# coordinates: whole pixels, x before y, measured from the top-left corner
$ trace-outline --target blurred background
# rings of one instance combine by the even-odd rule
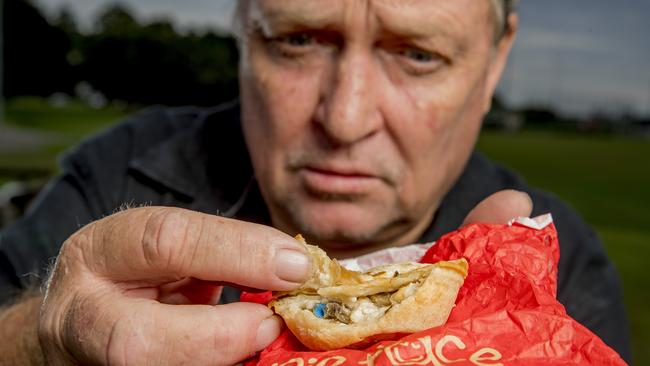
[[[575,207],[600,234],[621,275],[632,329],[633,353],[636,365],[650,365],[650,273],[647,269],[650,258],[650,57],[649,1],[564,0],[522,1],[520,6],[521,28],[518,40],[479,143],[479,149],[492,158],[520,172],[532,185],[552,191]],[[237,49],[230,35],[231,15],[237,0],[123,0],[118,3],[105,0],[2,0],[0,61],[0,228],[20,217],[36,192],[57,171],[56,156],[86,136],[106,127],[130,113],[153,104],[176,105],[214,105],[238,96],[236,73]]]

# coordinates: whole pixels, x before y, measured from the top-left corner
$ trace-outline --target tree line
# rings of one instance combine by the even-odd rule
[[[89,32],[82,32],[70,11],[62,9],[57,16],[48,21],[37,7],[28,0],[3,0],[4,65],[4,95],[8,98],[19,96],[39,96],[46,97],[59,92],[73,95],[75,86],[82,82],[88,83],[105,95],[109,100],[120,100],[130,103],[180,105],[184,104],[211,105],[234,98],[238,95],[237,74],[237,62],[238,54],[235,41],[232,37],[211,31],[179,33],[170,20],[158,20],[145,23],[137,20],[127,8],[117,4],[108,7],[93,21],[93,29]]]

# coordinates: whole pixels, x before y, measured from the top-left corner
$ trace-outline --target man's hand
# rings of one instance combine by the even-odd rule
[[[463,226],[474,223],[485,223],[504,224],[513,218],[522,217],[529,217],[533,209],[533,204],[532,200],[528,194],[524,192],[513,190],[502,190],[489,196],[479,203],[466,217],[463,223]]]
[[[237,363],[267,346],[281,331],[282,322],[267,307],[258,304],[240,303],[212,306],[218,300],[221,283],[231,283],[259,289],[288,290],[298,287],[308,276],[310,265],[304,249],[297,241],[275,229],[174,208],[141,208],[121,212],[84,227],[64,243],[51,277],[41,310],[39,334],[47,364],[64,364],[68,363],[138,365],[199,364],[221,365]]]
[[[47,364],[81,363],[86,364],[233,364],[262,349],[278,336],[282,322],[264,306],[244,303],[214,306],[218,301],[222,283],[232,283],[249,287],[274,290],[288,290],[299,286],[309,273],[309,263],[302,246],[291,238],[271,228],[173,208],[142,208],[122,212],[86,226],[66,241],[57,260],[42,306],[38,331]],[[464,223],[484,222],[503,223],[514,217],[531,215],[532,204],[528,194],[515,191],[501,191],[485,199],[469,213]]]

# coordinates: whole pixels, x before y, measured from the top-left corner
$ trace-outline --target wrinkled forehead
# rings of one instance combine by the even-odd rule
[[[409,36],[426,36],[432,33],[458,35],[481,26],[492,26],[491,1],[484,0],[318,0],[240,0],[241,11],[248,15],[246,18],[248,23],[253,22],[257,25],[274,24],[290,24],[308,28],[354,28],[365,31],[382,30]]]

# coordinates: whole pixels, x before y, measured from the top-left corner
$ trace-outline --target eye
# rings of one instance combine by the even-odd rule
[[[276,42],[282,43],[290,46],[297,47],[303,47],[311,45],[314,43],[314,38],[310,34],[306,33],[296,33],[276,38]]]
[[[434,73],[449,63],[449,60],[437,53],[428,51],[415,47],[405,47],[397,50],[397,55],[400,63],[406,72],[412,75],[421,76]]]
[[[305,32],[297,32],[266,39],[267,43],[276,54],[284,58],[298,58],[307,54],[312,51],[314,46],[318,43],[316,39],[312,34]]]
[[[417,62],[424,63],[430,62],[434,60],[434,55],[428,52],[417,49],[403,49],[405,50],[400,50],[399,54],[402,56],[410,59]]]

